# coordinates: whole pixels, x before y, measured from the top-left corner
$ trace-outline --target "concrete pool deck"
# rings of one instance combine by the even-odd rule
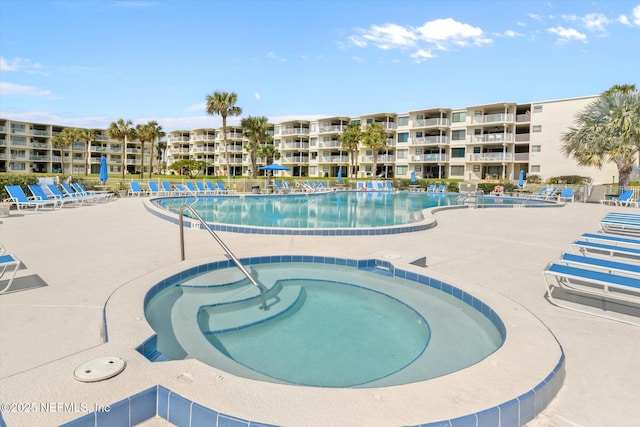
[[[134,335],[102,344],[103,306],[110,296],[151,277],[164,278],[168,270],[225,258],[222,249],[202,230],[185,231],[187,261],[181,264],[177,226],[147,212],[140,198],[125,198],[94,206],[12,214],[9,218],[0,218],[0,242],[27,266],[17,276],[37,274],[48,286],[0,296],[0,402],[80,402],[105,406],[157,384],[195,389],[191,397],[194,401],[203,385],[192,379],[210,369],[190,361],[175,361],[178,370],[154,368],[142,357],[125,357],[128,365],[123,373],[111,380],[92,384],[76,382],[72,377],[74,368],[95,357],[128,355],[141,341]],[[546,325],[562,345],[566,356],[566,380],[557,397],[529,426],[576,426],[633,425],[640,417],[637,397],[640,392],[640,328],[561,309],[548,303],[541,272],[549,262],[557,259],[581,233],[597,231],[599,218],[612,211],[630,211],[626,208],[577,203],[562,208],[544,209],[459,209],[435,213],[438,225],[431,230],[393,235],[343,237],[219,234],[239,257],[279,254],[296,254],[387,259],[397,267],[438,278],[460,288],[496,295],[526,308]],[[3,413],[8,426],[57,425],[85,415],[66,411],[51,413]],[[279,400],[250,401],[241,393],[228,393],[221,412],[241,416],[245,406],[254,406],[253,412],[278,411]],[[398,425],[408,422],[404,419],[385,418],[385,411],[371,413],[361,412],[362,425]],[[140,300],[122,304],[123,315],[133,319],[142,314]],[[407,413],[423,403],[409,399],[403,404]],[[421,268],[408,263],[426,256],[428,268]],[[534,371],[539,360],[521,360]],[[325,394],[325,390],[313,389],[308,398]],[[300,419],[290,418],[286,425],[300,425]],[[341,408],[357,415],[359,408]],[[189,375],[175,376],[178,371]]]

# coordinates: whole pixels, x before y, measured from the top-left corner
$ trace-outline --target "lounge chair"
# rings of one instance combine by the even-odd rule
[[[148,192],[150,196],[159,196],[164,193],[164,191],[159,189],[158,184],[154,181],[149,181],[148,184]]]
[[[217,187],[213,182],[209,181],[206,182],[206,187],[208,188],[210,193],[215,194],[217,194],[219,191]]]
[[[636,247],[640,250],[640,239],[636,239],[627,237],[623,237],[618,235],[613,235],[602,233],[585,233],[581,235],[581,240],[592,242],[597,242],[617,246],[621,246]]]
[[[288,185],[287,181],[283,180],[282,181],[282,187],[285,192],[287,192],[287,193],[292,191],[292,188]]]
[[[624,203],[631,199],[633,195],[633,191],[631,190],[625,190],[618,196],[613,198],[600,200],[601,205],[602,204],[609,205],[619,205],[619,203]]]
[[[276,193],[280,193],[281,194],[283,193],[283,189],[280,184],[277,180],[274,180],[274,185]]]
[[[165,195],[170,195],[174,194],[174,190],[171,188],[171,184],[167,181],[162,181],[164,182],[161,182],[162,191],[163,191]]]
[[[439,185],[439,186],[437,190],[437,192],[441,193],[445,193],[446,191],[446,186],[443,184]]]
[[[573,202],[574,200],[574,194],[572,189],[570,188],[564,188],[561,192],[560,196],[558,196],[558,200],[561,201],[569,201]]]
[[[9,268],[14,268],[8,281],[5,285],[0,288],[0,294],[5,293],[10,290],[12,284],[15,278],[17,272],[21,265],[21,261],[11,254],[3,253],[5,254],[0,255],[0,279],[2,278]]]
[[[134,196],[142,196],[146,195],[146,191],[144,191],[141,187],[139,182],[135,181],[132,181],[128,184],[130,185],[130,189],[127,194],[127,195]]]
[[[544,197],[546,199],[550,199],[556,197],[556,195],[558,191],[558,187],[552,187]]]
[[[367,191],[373,191],[375,190],[373,184],[373,182],[372,181],[368,181],[367,184]]]
[[[187,181],[184,186],[186,187],[187,192],[191,194],[191,195],[195,195],[198,193],[199,193],[195,186],[193,182]]]
[[[230,192],[230,190],[226,188],[222,182],[220,181],[216,181],[216,185],[218,189],[218,192],[222,194],[229,194]]]
[[[30,199],[24,192],[22,188],[18,185],[6,185],[5,188],[10,197],[11,201],[15,204],[17,209],[21,210],[25,208],[34,208],[34,211],[36,211],[40,208],[49,208],[53,209],[58,206],[58,202],[51,200],[38,200]]]
[[[209,189],[206,188],[202,182],[197,182],[195,183],[197,192],[203,195],[207,195],[211,193]]]
[[[101,200],[106,200],[111,198],[114,194],[108,191],[92,191],[86,190],[82,184],[78,182],[71,184],[74,189],[81,194],[86,195],[92,196],[96,196],[101,198]]]
[[[77,195],[78,194],[70,195],[62,192],[58,186],[54,184],[47,184],[46,187],[47,190],[51,195],[53,199],[66,200],[70,200],[77,204],[84,204],[85,201],[88,201],[96,203],[98,199],[94,198],[84,198]]]
[[[358,181],[357,184],[357,190],[361,191],[365,191],[367,190],[366,183],[361,181]]]
[[[640,304],[640,278],[609,273],[555,263],[551,263],[545,270],[543,274],[547,290],[547,296],[552,304],[567,309],[587,314],[632,324],[639,325],[634,322],[609,316],[602,313],[579,309],[572,306],[560,303],[553,298],[553,289],[558,288],[575,295],[595,297],[604,300],[609,300],[634,304]]]
[[[87,201],[91,201],[95,203],[99,201],[104,201],[105,199],[99,196],[95,195],[84,194],[72,188],[71,184],[65,183],[60,183],[63,191],[67,197],[72,197],[78,200]]]
[[[385,183],[385,187],[386,191],[396,191],[396,190],[392,185],[390,181],[386,181]]]
[[[427,191],[428,192],[436,192],[437,187],[436,184],[432,184],[428,186]]]
[[[632,219],[620,217],[608,216],[600,220],[600,226],[602,231],[606,233],[620,234],[624,234],[636,236],[640,237],[640,221]]]
[[[73,203],[75,204],[75,201],[71,199],[65,199],[63,198],[59,199],[54,197],[50,197],[44,192],[43,188],[36,184],[29,184],[28,188],[32,195],[34,200],[39,200],[46,201],[46,200],[55,202],[55,207],[62,207],[64,204]]]
[[[640,249],[631,247],[619,246],[582,240],[578,240],[570,244],[576,253],[615,257],[623,258],[626,260],[634,262],[640,262]]]
[[[592,269],[600,271],[601,270],[608,273],[624,275],[630,275],[633,277],[640,278],[640,265],[638,264],[625,263],[604,258],[591,257],[587,256],[568,253],[563,253],[563,254],[559,262],[571,266],[575,266],[581,268]]]
[[[190,193],[189,192],[185,186],[181,184],[174,184],[174,189],[172,193],[174,194],[181,195],[187,195]]]
[[[532,195],[531,197],[536,198],[546,198],[547,195],[551,189],[550,187],[544,187],[537,193]]]

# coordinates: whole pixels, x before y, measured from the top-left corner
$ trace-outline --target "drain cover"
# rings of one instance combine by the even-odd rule
[[[123,359],[116,357],[104,357],[89,361],[77,367],[74,372],[74,378],[79,381],[86,382],[94,382],[108,379],[117,375],[125,369],[126,363]]]

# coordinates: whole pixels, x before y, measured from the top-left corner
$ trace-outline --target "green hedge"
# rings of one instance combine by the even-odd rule
[[[30,194],[28,191],[27,185],[36,184],[38,183],[38,176],[34,174],[20,173],[0,173],[0,200],[4,200],[10,197],[9,196],[5,188],[6,185],[19,185],[22,187],[26,194]]]

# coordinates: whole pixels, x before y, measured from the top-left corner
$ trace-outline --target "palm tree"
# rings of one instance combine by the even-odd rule
[[[157,149],[160,150],[160,142],[156,143],[159,138],[163,138],[166,134],[163,130],[161,126],[155,121],[150,121],[146,124],[149,130],[150,141],[152,144],[152,148],[151,152],[153,155],[153,146],[156,145]],[[150,180],[152,176],[152,167],[150,167],[149,176]],[[164,146],[166,149],[166,142]]]
[[[206,110],[207,114],[215,115],[217,114],[222,117],[222,128],[228,178],[230,179],[230,160],[228,155],[226,122],[228,116],[238,116],[242,114],[242,109],[235,105],[237,101],[237,94],[234,92],[227,93],[229,92],[214,91],[214,93],[206,96]]]
[[[148,124],[139,124],[135,126],[137,138],[140,142],[141,146],[141,177],[144,177],[144,154],[145,142],[152,140],[151,130]]]
[[[257,153],[259,157],[265,158],[267,164],[270,164],[281,157],[279,150],[277,150],[273,144],[267,144],[259,148],[258,153]]]
[[[257,161],[258,151],[262,145],[270,143],[272,139],[268,132],[269,128],[268,118],[264,116],[256,117],[249,116],[241,120],[241,127],[243,128],[245,135],[249,140],[249,144],[246,148],[250,155],[252,178],[256,179],[257,173]]]
[[[52,142],[52,146],[63,150],[67,147],[69,147],[70,156],[71,164],[71,171],[70,175],[72,175],[74,170],[73,155],[73,143],[79,139],[79,129],[73,128],[64,128],[61,132],[54,136],[51,141]],[[63,169],[63,174],[64,172],[64,166]]]
[[[373,175],[375,176],[377,172],[377,159],[378,153],[387,147],[387,140],[386,131],[384,127],[378,123],[373,122],[367,125],[362,137],[363,144],[368,148],[372,150],[373,160]]]
[[[124,182],[126,170],[126,147],[128,139],[135,139],[135,128],[132,127],[132,121],[130,120],[119,119],[117,122],[112,122],[107,130],[107,134],[109,138],[118,139],[123,141],[122,148],[121,171],[121,177]]]
[[[162,161],[164,157],[164,153],[167,147],[167,142],[165,141],[157,141],[156,146],[157,171],[160,172],[162,168]]]
[[[635,89],[635,85],[617,85],[604,92],[594,101],[578,113],[574,124],[562,137],[563,143],[562,150],[566,157],[573,157],[579,166],[596,166],[600,169],[605,163],[614,162],[618,169],[620,186],[629,186],[630,175],[633,170],[635,158],[640,148],[640,93]]]
[[[97,134],[94,129],[77,129],[77,137],[81,140],[85,142],[85,176],[89,175],[90,169],[90,148],[91,142],[96,141]]]
[[[353,174],[357,174],[357,157],[359,146],[362,140],[363,135],[360,122],[358,121],[351,121],[346,127],[342,134],[338,138],[341,142],[341,146],[349,153],[351,166],[351,170]]]

